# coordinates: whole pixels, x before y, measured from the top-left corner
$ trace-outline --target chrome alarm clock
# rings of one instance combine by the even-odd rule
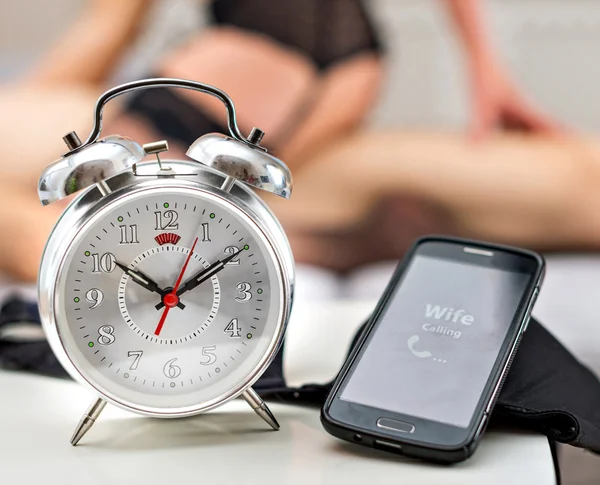
[[[288,199],[291,194],[291,176],[285,164],[259,146],[263,133],[255,127],[247,138],[240,135],[231,98],[215,87],[187,80],[162,78],[142,80],[122,85],[103,93],[96,104],[93,130],[83,144],[73,131],[64,138],[70,151],[43,171],[38,189],[41,202],[46,205],[80,191],[54,227],[43,254],[39,276],[39,307],[44,330],[54,353],[72,377],[94,390],[98,395],[77,426],[71,442],[74,446],[94,423],[107,402],[139,414],[165,418],[185,417],[208,411],[240,396],[275,430],[280,427],[264,402],[251,387],[270,364],[281,345],[292,304],[294,277],[292,252],[280,224],[253,189],[262,189]],[[186,151],[190,160],[161,160],[160,154],[169,148],[165,140],[142,145],[116,134],[99,140],[103,106],[111,99],[126,92],[157,87],[174,87],[196,90],[219,98],[227,108],[230,136],[214,133],[201,136]],[[155,160],[141,161],[148,155],[155,155]]]

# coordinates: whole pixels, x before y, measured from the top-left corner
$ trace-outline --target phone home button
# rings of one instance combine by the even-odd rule
[[[406,433],[412,434],[416,428],[413,424],[406,422],[383,417],[378,419],[376,423],[379,428]]]

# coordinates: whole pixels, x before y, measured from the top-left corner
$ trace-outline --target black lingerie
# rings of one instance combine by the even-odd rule
[[[371,19],[362,0],[216,0],[211,5],[214,23],[229,25],[242,29],[263,34],[280,43],[297,49],[313,60],[319,68],[325,69],[339,61],[364,51],[380,52],[382,47]]]
[[[283,45],[297,49],[313,61],[319,69],[324,70],[338,62],[361,52],[381,52],[382,47],[373,24],[361,0],[215,0],[209,7],[214,24],[231,26],[263,35]],[[226,128],[217,123],[199,107],[191,104],[176,90],[161,89],[134,93],[126,106],[126,111],[147,122],[166,139],[178,142],[183,146],[188,146],[201,135],[211,132],[227,133]],[[269,140],[266,136],[265,146],[270,149],[278,148],[269,145]],[[296,125],[300,120],[294,119]]]

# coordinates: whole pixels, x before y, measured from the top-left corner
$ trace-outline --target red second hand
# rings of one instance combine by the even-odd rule
[[[169,293],[162,299],[165,304],[165,309],[162,314],[159,322],[156,328],[154,334],[159,336],[169,311],[172,307],[176,306],[179,300],[179,299],[176,293],[181,283],[182,279],[192,255],[197,242],[199,238],[196,237],[188,255],[181,270],[174,286],[173,290]]]

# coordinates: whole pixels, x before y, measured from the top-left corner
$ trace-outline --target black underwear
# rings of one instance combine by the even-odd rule
[[[338,62],[361,52],[382,52],[382,45],[377,36],[375,27],[362,1],[358,0],[215,0],[211,5],[214,24],[232,26],[264,35],[282,44],[299,50],[312,60],[323,71]]]
[[[167,140],[177,142],[186,147],[190,145],[199,137],[205,134],[214,132],[223,133],[228,133],[228,129],[215,122],[198,107],[191,104],[175,89],[159,89],[157,90],[146,90],[136,93],[130,98],[126,108],[129,112],[144,119]]]
[[[324,70],[340,61],[362,52],[381,52],[382,48],[374,26],[361,0],[215,0],[210,6],[214,24],[231,26],[263,35],[277,43],[296,49],[312,60],[319,69]],[[226,128],[217,123],[199,107],[192,105],[175,90],[162,89],[142,91],[132,94],[124,110],[143,119],[165,138],[188,146],[197,138],[205,133],[216,132],[227,133]],[[295,126],[301,121],[304,110],[301,108],[295,119],[289,121]],[[265,140],[265,148],[277,149],[269,144],[268,134]]]

